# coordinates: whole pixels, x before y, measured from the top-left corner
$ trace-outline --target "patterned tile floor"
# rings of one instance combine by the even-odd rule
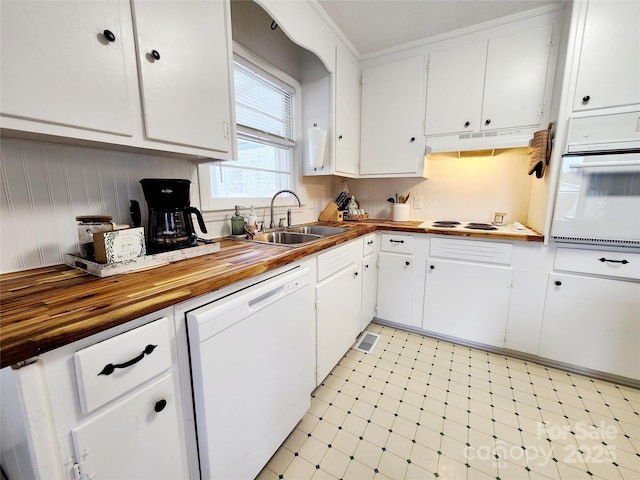
[[[352,479],[356,480],[411,479],[568,479],[632,480],[640,477],[640,391],[604,381],[371,323],[366,330],[382,336],[374,350],[367,354],[351,349],[314,393],[311,408],[259,475],[258,480]]]

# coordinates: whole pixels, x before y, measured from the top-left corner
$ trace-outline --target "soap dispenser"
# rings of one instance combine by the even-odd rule
[[[244,234],[244,218],[240,214],[240,206],[236,204],[235,209],[235,214],[231,218],[231,223],[232,235],[240,235]]]
[[[247,222],[249,225],[257,227],[257,216],[254,211],[254,205],[251,205],[250,208],[250,212],[248,216],[248,220]]]

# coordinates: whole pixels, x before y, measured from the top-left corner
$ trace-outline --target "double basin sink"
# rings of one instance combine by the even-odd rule
[[[256,234],[250,241],[261,243],[266,243],[279,245],[296,246],[302,246],[322,239],[326,237],[346,232],[347,228],[325,226],[311,225],[309,226],[295,226],[283,228],[268,232]]]

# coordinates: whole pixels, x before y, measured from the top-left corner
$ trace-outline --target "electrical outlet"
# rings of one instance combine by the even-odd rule
[[[422,209],[423,207],[423,197],[417,195],[413,197],[413,209]]]

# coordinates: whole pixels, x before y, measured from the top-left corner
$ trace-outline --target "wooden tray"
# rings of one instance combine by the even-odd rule
[[[65,254],[65,264],[69,266],[86,272],[99,277],[107,277],[118,274],[136,271],[143,269],[152,268],[178,261],[203,255],[214,253],[220,250],[220,246],[219,242],[215,242],[208,244],[200,244],[194,247],[148,255],[132,259],[125,261],[106,264],[101,264],[81,258],[76,254]]]
[[[344,217],[344,221],[361,221],[369,219],[369,214],[363,214],[361,215],[345,215]]]

